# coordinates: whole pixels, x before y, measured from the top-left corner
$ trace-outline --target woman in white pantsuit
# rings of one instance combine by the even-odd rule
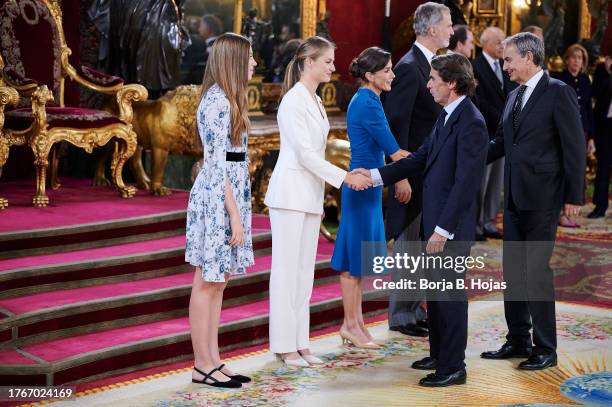
[[[278,160],[270,180],[265,202],[269,208],[272,231],[272,267],[270,281],[270,350],[278,355],[288,365],[305,367],[323,362],[309,352],[309,302],[313,288],[314,268],[320,224],[323,213],[324,189],[325,181],[339,189],[343,182],[355,189],[364,189],[371,185],[371,180],[358,174],[348,173],[325,160],[326,141],[330,126],[322,102],[315,92],[320,83],[329,82],[334,71],[334,44],[322,37],[310,37],[302,43],[287,68],[283,89],[283,95],[277,117],[280,132],[281,146]]]

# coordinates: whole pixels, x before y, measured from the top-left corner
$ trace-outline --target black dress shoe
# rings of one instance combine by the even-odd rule
[[[494,232],[485,232],[484,235],[487,238],[495,239],[499,240],[503,239],[503,236],[500,232],[496,231]]]
[[[605,216],[606,209],[596,207],[595,208],[592,212],[587,215],[587,218],[592,219],[600,218]]]
[[[523,347],[519,347],[513,344],[505,343],[499,350],[493,351],[487,351],[482,353],[480,357],[487,359],[505,359],[521,357],[530,357],[531,353],[531,348]]]
[[[422,327],[415,324],[409,324],[401,326],[395,326],[388,328],[392,331],[400,332],[405,335],[421,337],[427,337],[429,333],[428,330]]]
[[[428,320],[426,319],[422,319],[424,320],[419,320],[415,323],[419,326],[423,328],[427,329],[429,328],[428,324]]]
[[[541,370],[547,368],[552,367],[557,365],[557,358],[556,354],[538,354],[536,355],[531,355],[528,359],[524,361],[519,364],[518,368],[524,370]]]
[[[436,373],[430,374],[424,378],[419,381],[419,385],[427,387],[445,387],[447,386],[465,384],[467,376],[465,369],[462,369],[450,375],[441,375]]]
[[[484,234],[476,234],[475,237],[475,241],[479,242],[483,242],[488,240],[487,239]]]
[[[432,357],[426,357],[422,359],[414,362],[413,361],[412,368],[420,370],[435,370],[437,367],[437,359]]]

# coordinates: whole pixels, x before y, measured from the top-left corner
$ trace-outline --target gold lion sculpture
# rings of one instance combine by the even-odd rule
[[[150,190],[152,194],[159,196],[169,195],[171,191],[163,185],[163,181],[166,163],[169,154],[184,154],[198,156],[202,156],[203,151],[200,139],[197,132],[195,115],[200,99],[201,87],[196,85],[185,85],[167,93],[158,99],[134,104],[134,116],[132,124],[137,135],[138,147],[129,162],[129,166],[136,181],[138,188]],[[105,176],[105,168],[106,156],[99,156],[95,168],[94,185],[104,185],[108,183]],[[146,174],[142,162],[142,152],[146,149],[151,150],[151,178]]]

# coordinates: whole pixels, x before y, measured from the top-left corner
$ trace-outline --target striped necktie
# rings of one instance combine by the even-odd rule
[[[527,87],[526,85],[521,85],[518,91],[514,107],[513,108],[513,129],[515,132],[517,128],[519,123],[519,117],[522,110],[523,104],[523,97]]]

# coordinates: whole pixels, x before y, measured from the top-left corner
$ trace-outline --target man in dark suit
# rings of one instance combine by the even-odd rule
[[[216,15],[206,14],[200,19],[198,27],[198,32],[190,34],[191,40],[191,44],[184,52],[181,65],[181,84],[202,84],[203,76],[210,49],[218,35],[223,34],[223,23]]]
[[[491,162],[505,155],[503,272],[507,287],[504,293],[505,316],[508,327],[507,341],[499,350],[484,352],[481,356],[487,359],[528,358],[519,364],[520,369],[537,370],[555,366],[557,362],[556,347],[556,330],[553,273],[549,265],[561,208],[571,216],[577,216],[583,201],[586,148],[575,91],[562,82],[551,78],[543,72],[544,47],[542,41],[530,33],[518,33],[504,41],[504,68],[511,80],[521,84],[508,97],[495,139],[490,142],[487,162]],[[533,342],[530,331],[533,326]]]
[[[595,127],[595,152],[597,160],[597,171],[594,185],[593,202],[595,207],[588,217],[592,219],[604,217],[608,208],[610,179],[612,160],[612,139],[611,135],[612,123],[612,57],[608,56],[605,61],[597,66],[594,76],[593,83],[593,94],[595,101],[594,115]]]
[[[448,53],[456,53],[464,55],[466,58],[471,59],[474,49],[473,34],[467,25],[453,25],[453,34],[449,40]]]
[[[474,74],[478,84],[476,90],[476,103],[485,119],[490,138],[494,138],[503,110],[507,96],[516,86],[510,79],[507,73],[503,72],[502,47],[502,42],[506,37],[504,32],[497,27],[488,27],[481,34],[480,41],[483,51],[473,62]],[[476,241],[483,241],[488,237],[500,240],[501,236],[497,229],[496,220],[500,207],[500,200],[503,183],[503,176],[504,160],[500,159],[487,166],[481,187],[478,194],[476,209]]]
[[[449,9],[445,5],[429,2],[420,5],[415,12],[414,25],[416,40],[412,48],[397,64],[394,71],[396,76],[392,84],[392,90],[384,96],[384,108],[391,129],[402,149],[413,152],[417,150],[431,131],[440,112],[441,108],[433,99],[427,88],[427,83],[431,69],[430,62],[437,50],[447,47],[452,33],[452,23]],[[387,203],[386,220],[387,239],[395,239],[394,252],[409,252],[417,254],[422,251],[419,242],[422,204],[422,179],[421,174],[408,178],[412,189],[412,198],[406,205],[397,198],[405,194],[403,188],[391,186]],[[427,336],[427,330],[423,326],[426,315],[421,301],[403,297],[397,291],[390,296],[389,305],[389,325],[391,330],[398,331],[408,335]],[[400,280],[404,275],[397,270],[393,272],[393,279]]]
[[[489,139],[484,119],[469,97],[474,92],[475,84],[471,64],[462,54],[449,54],[434,57],[428,87],[435,101],[444,107],[431,134],[420,148],[410,156],[383,167],[369,171],[374,184],[390,185],[412,174],[424,174],[423,203],[427,203],[423,210],[423,228],[427,242],[426,253],[440,256],[469,257],[471,243],[474,236],[475,220],[473,216],[476,192],[484,171]],[[438,387],[465,383],[466,377],[464,358],[467,341],[467,293],[458,284],[459,280],[464,281],[464,275],[457,270],[440,268],[426,271],[426,279],[437,282],[450,281],[455,286],[448,291],[436,290],[427,291],[427,303],[429,319],[429,334],[430,356],[413,363],[412,368],[436,371],[419,381],[422,386]]]

